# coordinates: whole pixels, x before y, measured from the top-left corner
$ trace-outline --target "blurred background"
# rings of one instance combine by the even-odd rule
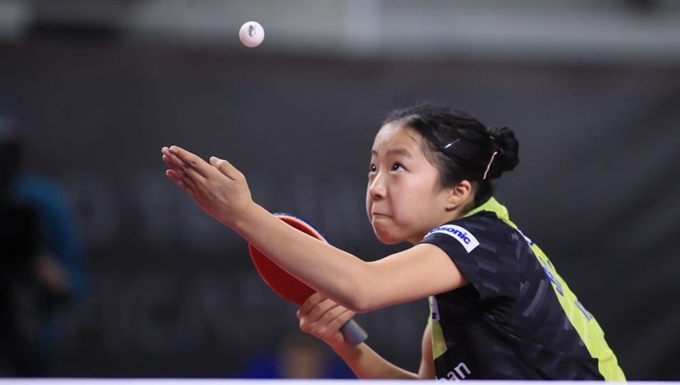
[[[0,337],[0,373],[5,376],[134,377],[352,377],[325,347],[297,333],[296,308],[272,294],[251,266],[245,241],[208,217],[166,178],[159,148],[176,143],[206,158],[214,154],[230,160],[247,175],[255,200],[271,211],[289,212],[310,220],[336,245],[367,260],[376,260],[405,246],[385,247],[375,240],[365,214],[364,197],[370,147],[383,115],[393,109],[424,101],[451,104],[487,123],[513,127],[521,143],[520,166],[501,180],[497,197],[508,206],[515,223],[544,249],[584,305],[597,317],[629,380],[680,380],[680,202],[680,0],[653,0],[0,0],[0,197]],[[358,320],[370,334],[368,344],[392,362],[416,371],[428,308],[424,301],[360,315]],[[267,33],[263,44],[253,50],[238,41],[239,26],[251,19],[260,22]]]

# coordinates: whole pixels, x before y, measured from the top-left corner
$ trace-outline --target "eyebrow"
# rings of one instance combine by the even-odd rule
[[[406,148],[400,147],[396,147],[398,148],[393,148],[388,150],[386,154],[387,156],[392,155],[400,155],[408,158],[412,158],[412,153],[408,150]],[[371,150],[371,155],[378,155],[376,150]]]

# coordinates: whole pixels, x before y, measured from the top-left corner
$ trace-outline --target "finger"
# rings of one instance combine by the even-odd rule
[[[168,152],[169,153],[164,153],[162,156],[162,160],[166,165],[168,168],[177,171],[183,170],[184,169],[184,165],[183,164],[179,159]]]
[[[195,192],[196,190],[196,181],[194,181],[194,178],[201,178],[200,182],[203,182],[202,177],[196,174],[192,176],[192,172],[183,167],[177,166],[172,159],[172,154],[169,155],[163,155],[163,160],[169,168],[173,173],[173,175],[176,180],[180,180],[186,185],[191,188]],[[173,158],[177,159],[176,157]]]
[[[196,155],[177,146],[171,146],[168,151],[171,154],[175,156],[185,165],[199,174],[204,177],[209,177],[211,170],[209,164],[202,159]]]
[[[347,309],[343,309],[344,311],[336,316],[330,323],[332,327],[331,326],[332,329],[336,328],[339,329],[352,319],[356,314],[356,313]]]
[[[314,323],[321,319],[325,316],[326,313],[339,306],[339,305],[332,301],[327,299],[323,299],[323,300],[310,310],[304,318],[307,323]]]
[[[174,170],[183,170],[189,168],[189,166],[185,164],[182,160],[172,153],[166,148],[163,153],[162,158],[163,162],[170,168]]]
[[[180,187],[185,191],[193,193],[193,190],[188,186],[184,180],[184,179],[177,171],[171,170],[166,170],[165,173],[170,180]]]
[[[175,155],[168,151],[161,157],[165,163],[170,169],[175,171],[185,179],[185,182],[189,182],[188,179],[191,179],[191,184],[200,183],[204,183],[205,177],[188,164]]]
[[[212,156],[210,159],[210,163],[216,168],[223,174],[233,180],[241,177],[242,173],[237,169],[228,161]]]
[[[317,334],[327,337],[332,337],[352,316],[351,312],[344,307],[336,306],[324,313],[322,317],[317,321],[313,327]]]
[[[169,169],[173,171],[172,175],[165,173],[177,184],[180,180],[184,181],[185,177],[185,166],[183,162],[178,157],[171,153],[168,147],[162,147],[161,151],[162,153],[162,160],[166,165]]]
[[[315,292],[303,303],[298,311],[298,317],[304,317],[320,302],[325,299],[319,292]]]
[[[173,170],[166,170],[166,175],[176,184],[191,196],[193,197],[194,195],[194,191],[193,186],[192,186],[185,182],[185,181],[182,176],[175,171]]]

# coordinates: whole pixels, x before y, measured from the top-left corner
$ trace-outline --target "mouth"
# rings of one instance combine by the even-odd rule
[[[388,218],[391,216],[382,213],[378,213],[374,212],[370,214],[373,218],[377,218],[381,217]]]

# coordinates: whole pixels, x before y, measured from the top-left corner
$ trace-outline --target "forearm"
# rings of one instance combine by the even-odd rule
[[[374,351],[367,345],[363,343],[357,346],[349,346],[345,345],[334,348],[335,352],[339,355],[352,370],[359,379],[420,379],[417,374],[405,370],[394,365],[383,358]]]
[[[313,238],[294,229],[273,216],[259,205],[253,204],[244,216],[230,226],[252,245],[269,257],[272,261],[316,290],[343,306],[355,311],[361,311],[361,282],[371,282],[366,275],[368,267],[366,263],[353,255]]]

